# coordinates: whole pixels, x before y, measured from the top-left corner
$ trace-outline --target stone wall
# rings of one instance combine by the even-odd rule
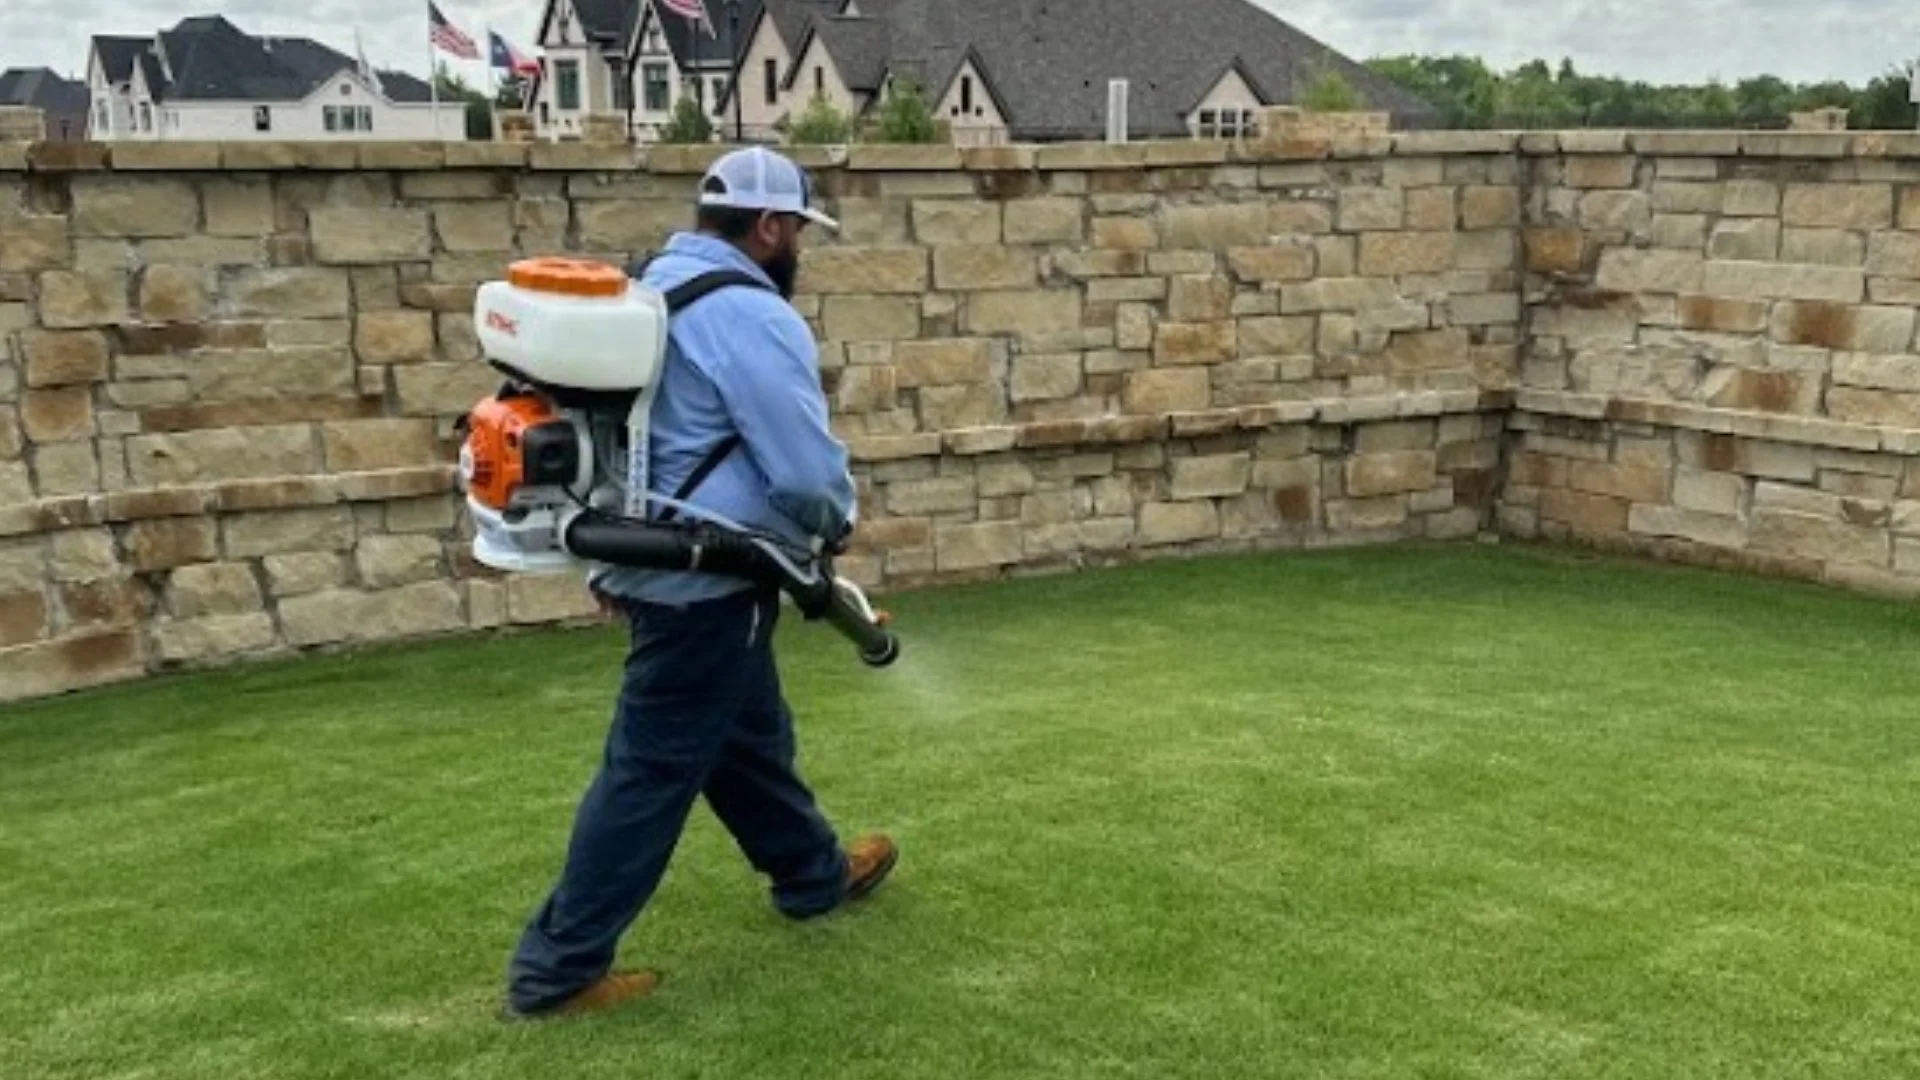
[[[1318,140],[977,149],[871,147],[806,153],[844,237],[811,236],[797,302],[816,330],[836,428],[853,448],[867,522],[846,570],[879,589],[1203,552],[1473,535],[1484,530],[1605,542],[1859,582],[1900,580],[1902,509],[1914,319],[1903,230],[1909,171],[1920,183],[1920,141],[1901,136],[1420,133]],[[502,578],[472,565],[452,485],[455,418],[498,381],[480,360],[468,318],[474,287],[518,255],[566,251],[625,261],[684,225],[706,149],[551,145],[132,145],[0,147],[0,699],[33,696],[184,665],[585,615],[577,579]],[[1879,530],[1884,558],[1869,555],[1856,530]]]

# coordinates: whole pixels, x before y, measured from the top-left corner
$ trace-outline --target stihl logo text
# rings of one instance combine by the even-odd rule
[[[491,329],[496,330],[508,336],[518,336],[518,325],[516,321],[496,311],[488,310],[485,317],[485,324]]]

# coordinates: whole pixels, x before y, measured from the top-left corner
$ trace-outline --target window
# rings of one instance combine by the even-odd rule
[[[824,96],[824,72],[823,67],[817,65],[814,71],[814,87],[816,96]]]
[[[580,107],[580,87],[578,62],[574,60],[561,60],[556,62],[556,76],[558,100],[557,107],[564,111],[577,111]]]
[[[271,112],[269,106],[256,106],[253,111],[254,117],[254,129],[258,132],[267,132],[271,130]]]
[[[961,80],[961,93],[960,110],[963,115],[971,116],[974,112],[973,99],[973,84],[971,76],[963,76]]]
[[[108,102],[104,101],[99,102],[96,110],[98,128],[102,131],[109,129],[111,124],[110,108]]]
[[[727,81],[725,77],[715,77],[711,80],[713,100],[713,111],[715,115],[720,115],[724,110],[724,105],[726,94]]]
[[[340,128],[341,120],[339,107],[329,105],[323,107],[323,129],[330,133],[337,132]]]
[[[668,79],[668,69],[666,64],[656,62],[643,65],[643,80],[645,108],[651,112],[665,112],[671,108],[671,91]]]
[[[1252,110],[1240,109],[1201,109],[1196,116],[1196,135],[1200,138],[1238,139],[1251,137],[1254,133],[1254,114]]]
[[[778,63],[776,59],[769,58],[764,61],[765,97],[765,104],[772,105],[777,103],[778,79]]]
[[[340,96],[345,97],[351,96],[352,90],[351,84],[347,83],[343,83],[340,88]]]
[[[150,132],[152,128],[152,112],[150,103],[143,102],[138,105],[140,130]]]
[[[371,132],[373,128],[373,121],[372,110],[370,106],[357,106],[356,110],[360,119],[360,131]]]

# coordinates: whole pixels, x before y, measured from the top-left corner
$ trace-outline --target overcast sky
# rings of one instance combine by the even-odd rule
[[[1502,69],[1537,56],[1555,61],[1569,55],[1582,70],[1660,81],[1700,81],[1716,76],[1729,81],[1768,72],[1796,81],[1839,79],[1857,84],[1920,54],[1920,9],[1886,0],[1590,0],[1558,4],[1536,0],[1257,0],[1340,52],[1358,59],[1399,52],[1476,54]],[[84,74],[87,39],[92,34],[148,34],[187,15],[220,11],[248,32],[311,36],[351,54],[357,27],[375,64],[422,73],[426,70],[425,0],[101,0],[0,0],[0,67],[44,65],[77,75]],[[541,0],[440,0],[441,10],[483,45],[489,23],[529,52]],[[485,80],[485,67],[470,63],[463,71],[475,83]],[[721,0],[708,0],[723,21]]]

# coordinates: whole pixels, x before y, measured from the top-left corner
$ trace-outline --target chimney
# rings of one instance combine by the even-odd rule
[[[1106,142],[1111,143],[1125,143],[1128,139],[1128,101],[1129,83],[1127,79],[1109,79],[1108,89]]]

